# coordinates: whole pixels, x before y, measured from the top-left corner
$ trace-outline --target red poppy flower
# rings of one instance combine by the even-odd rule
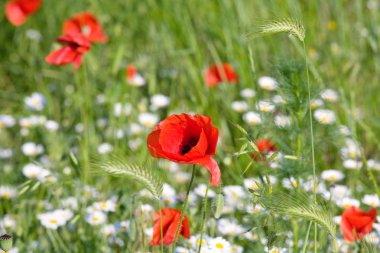
[[[211,87],[216,85],[222,82],[236,83],[238,82],[238,78],[236,72],[235,72],[230,64],[214,64],[206,70],[205,75],[205,81],[208,87]]]
[[[210,183],[214,186],[219,185],[220,179],[220,170],[218,164],[211,156],[216,154],[215,152],[218,139],[218,129],[213,126],[211,120],[208,116],[181,114],[179,115],[172,115],[160,122],[148,136],[147,141],[148,150],[153,157],[160,158],[164,158],[175,162],[189,164],[198,164],[207,167],[211,175]]]
[[[49,64],[56,65],[63,65],[67,64],[74,63],[76,69],[78,69],[81,64],[83,57],[84,53],[90,50],[91,46],[90,42],[80,33],[73,33],[58,37],[57,41],[65,45],[61,47],[61,48],[50,53],[45,59]]]
[[[173,243],[176,232],[178,226],[180,221],[181,211],[175,209],[169,208],[164,208],[156,213],[154,217],[153,238],[149,245],[161,245],[161,226],[160,219],[162,223],[163,244],[167,245]],[[184,215],[178,236],[181,235],[188,239],[190,238],[190,228],[188,219],[186,215]],[[161,215],[161,220],[160,218]]]
[[[256,145],[260,153],[261,154],[257,154],[257,152],[255,152],[252,154],[252,158],[255,160],[260,160],[260,158],[262,158],[268,153],[276,151],[276,147],[274,143],[271,140],[267,139],[259,139],[256,143]]]
[[[13,25],[18,26],[22,25],[26,20],[28,16],[29,16],[36,12],[39,8],[42,2],[42,0],[16,0],[12,1],[8,1],[6,4],[5,9],[5,13],[7,18]]]
[[[63,34],[77,33],[81,33],[91,42],[100,42],[104,43],[107,42],[108,38],[103,31],[103,28],[94,15],[88,12],[85,12],[74,15],[71,19],[65,21],[63,28]]]
[[[138,74],[137,71],[136,67],[132,65],[127,65],[126,71],[126,75],[128,80],[131,80]]]
[[[345,239],[349,241],[355,241],[356,239],[360,240],[363,236],[371,232],[373,224],[376,218],[377,210],[373,208],[366,212],[361,210],[354,205],[343,212],[341,220],[340,227]]]

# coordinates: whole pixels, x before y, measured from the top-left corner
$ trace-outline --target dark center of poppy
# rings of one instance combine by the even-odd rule
[[[198,143],[199,137],[191,137],[186,143],[182,143],[181,146],[180,151],[181,155],[185,155],[187,153]]]

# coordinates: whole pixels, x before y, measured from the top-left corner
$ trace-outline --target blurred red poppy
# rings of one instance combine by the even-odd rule
[[[161,235],[161,225],[160,220],[162,224],[163,244],[166,245],[173,243],[176,232],[178,226],[180,221],[181,211],[175,209],[169,208],[164,208],[156,213],[154,217],[153,238],[149,245],[160,245],[162,240]],[[184,215],[178,236],[181,235],[188,239],[190,238],[190,227],[188,219],[186,215]]]
[[[75,15],[64,23],[63,28],[63,34],[81,33],[91,42],[99,42],[104,43],[108,41],[107,35],[103,32],[103,28],[94,15],[88,12],[84,12]]]
[[[12,1],[8,1],[6,4],[5,9],[5,13],[7,18],[13,25],[18,26],[22,25],[26,20],[27,18],[38,10],[42,2],[42,0],[16,0]]]
[[[139,87],[144,86],[146,82],[144,78],[141,74],[139,74],[135,66],[131,65],[127,65],[126,70],[126,75],[128,82],[130,85]]]
[[[205,73],[205,81],[208,87],[211,87],[216,85],[222,82],[236,83],[238,82],[238,78],[236,72],[235,72],[230,64],[214,64],[207,69]]]
[[[265,155],[271,152],[272,152],[276,151],[276,147],[274,143],[271,140],[267,139],[259,139],[258,141],[257,139],[256,145],[260,153],[259,155],[256,151],[252,154],[252,158],[255,160],[259,160],[265,158]]]
[[[128,80],[132,80],[136,75],[137,74],[137,70],[135,66],[131,65],[127,65],[126,70],[126,75]]]
[[[377,213],[377,209],[373,208],[366,212],[354,206],[352,206],[344,211],[342,215],[341,220],[340,227],[345,239],[348,241],[360,240],[362,237],[371,232],[373,224],[376,219]]]
[[[90,50],[91,46],[90,42],[80,33],[73,33],[58,37],[57,41],[64,44],[61,48],[50,53],[45,59],[49,64],[56,65],[74,64],[76,69],[78,69],[82,62],[83,56],[84,53]]]
[[[208,116],[181,114],[179,115],[172,115],[160,122],[148,136],[147,141],[148,150],[153,157],[160,158],[164,158],[175,162],[189,164],[198,164],[207,167],[211,175],[210,183],[214,186],[218,186],[220,182],[220,170],[218,164],[211,156],[216,154],[215,152],[218,139],[218,129],[213,126],[211,120]]]

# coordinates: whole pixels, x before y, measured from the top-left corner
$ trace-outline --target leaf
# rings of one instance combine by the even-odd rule
[[[161,199],[163,188],[163,177],[158,168],[153,169],[149,168],[133,163],[128,162],[126,159],[120,156],[114,155],[108,159],[104,161],[93,159],[92,163],[94,167],[99,169],[104,172],[117,177],[126,177],[138,182],[143,185],[146,189],[150,191],[157,200]]]
[[[241,126],[237,124],[233,123],[232,123],[238,130],[244,134],[244,135],[249,136],[248,132]]]

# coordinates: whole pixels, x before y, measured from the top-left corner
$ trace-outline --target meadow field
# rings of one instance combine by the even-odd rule
[[[132,253],[233,253],[380,252],[380,217],[376,214],[380,204],[380,109],[380,42],[380,2],[376,0],[315,0],[311,1],[293,0],[83,0],[79,1],[39,0],[5,0],[0,5],[0,252],[17,253],[127,252]]]

